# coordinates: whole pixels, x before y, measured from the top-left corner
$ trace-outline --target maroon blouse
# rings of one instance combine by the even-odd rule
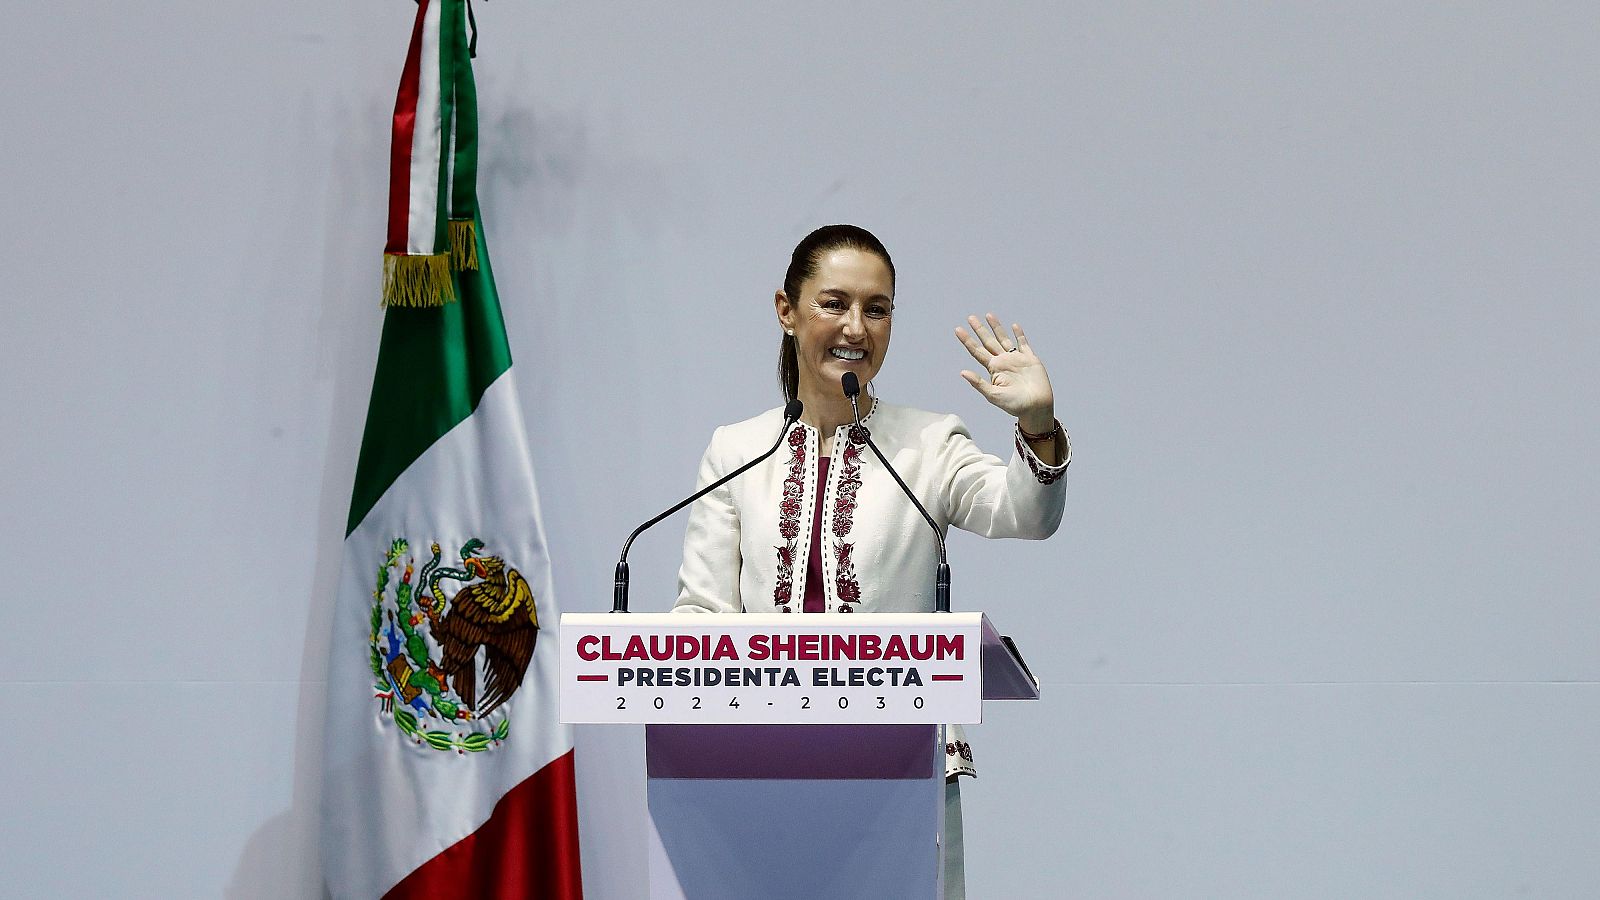
[[[830,456],[818,455],[818,487],[813,513],[803,606],[803,612],[825,613],[825,599],[823,587],[821,544],[821,526],[823,515],[823,486],[827,484]]]

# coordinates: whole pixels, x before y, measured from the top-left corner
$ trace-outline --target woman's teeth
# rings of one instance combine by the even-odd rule
[[[862,360],[865,356],[865,351],[858,349],[854,350],[838,348],[831,348],[830,352],[836,358],[844,360]]]

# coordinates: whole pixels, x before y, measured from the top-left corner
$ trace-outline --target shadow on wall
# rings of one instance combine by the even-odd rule
[[[295,244],[307,231],[322,231],[322,259],[301,258],[301,265],[321,268],[321,291],[292,305],[302,311],[302,320],[290,320],[314,334],[317,369],[314,378],[298,382],[320,388],[332,398],[323,456],[306,467],[320,466],[321,487],[316,512],[316,547],[292,741],[293,769],[292,807],[266,821],[248,838],[225,891],[230,900],[328,897],[322,875],[319,842],[327,658],[349,498],[376,354],[383,227],[387,200],[388,104],[371,98],[356,104],[341,100],[320,110],[317,97],[303,97],[294,127],[285,131],[298,136],[275,171],[281,173],[289,222],[263,221],[259,246],[274,249]],[[283,303],[261,303],[282,318]],[[271,354],[274,341],[258,342],[264,354]],[[298,397],[295,404],[311,410],[310,398]],[[269,369],[274,361],[269,355],[260,364]],[[270,284],[256,289],[281,294]],[[282,398],[262,397],[260,402],[282,402]],[[257,379],[256,391],[271,380]]]
[[[584,112],[534,108],[538,97],[525,89],[530,77],[519,67],[509,77],[480,73],[480,125],[479,196],[491,234],[514,234],[538,244],[591,235],[600,246],[588,248],[601,253],[608,247],[620,256],[619,231],[651,244],[664,232],[684,228],[704,210],[696,170],[655,157],[632,152],[621,137],[598,135]]]

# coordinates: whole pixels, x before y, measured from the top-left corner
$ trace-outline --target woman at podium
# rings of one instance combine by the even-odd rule
[[[780,338],[778,373],[785,399],[803,401],[803,416],[789,428],[776,455],[696,502],[689,511],[676,612],[932,612],[938,551],[925,521],[854,428],[854,417],[840,380],[848,372],[869,388],[860,403],[863,427],[942,530],[952,526],[988,537],[1043,539],[1054,533],[1062,517],[1071,447],[1054,411],[1054,394],[1044,365],[1019,325],[1007,332],[995,316],[971,317],[954,334],[981,369],[960,373],[991,404],[1016,421],[1009,462],[979,450],[959,417],[889,404],[871,392],[872,380],[886,362],[895,315],[895,270],[889,253],[873,234],[853,225],[828,225],[808,234],[795,249],[774,305]],[[768,449],[785,421],[781,407],[715,430],[699,467],[698,484],[703,487]],[[969,748],[957,727],[946,735],[947,775],[975,774]]]
[[[841,387],[842,375],[852,371],[868,389],[861,401],[862,424],[936,522],[990,537],[1045,539],[1055,531],[1062,516],[1071,446],[1055,417],[1053,391],[1043,363],[1017,325],[1008,334],[993,314],[955,329],[956,337],[982,369],[960,374],[994,406],[1015,420],[1014,446],[1008,462],[979,450],[959,417],[894,405],[872,395],[872,379],[885,365],[895,316],[893,264],[887,251],[873,234],[854,225],[829,225],[812,232],[796,247],[774,305],[781,332],[778,372],[785,399],[801,399],[804,410],[775,456],[703,498],[690,507],[676,608],[684,612],[928,612],[934,609],[933,578],[938,550],[926,523],[865,444],[851,434],[852,408]],[[770,447],[784,421],[781,407],[715,430],[699,467],[699,484],[708,484]]]

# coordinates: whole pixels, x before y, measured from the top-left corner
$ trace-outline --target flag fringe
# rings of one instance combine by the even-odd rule
[[[448,233],[451,268],[456,271],[477,270],[479,265],[475,227],[474,221],[470,219],[450,219]]]
[[[450,255],[446,253],[423,255],[389,253],[384,256],[383,307],[438,307],[457,300],[450,270]]]

